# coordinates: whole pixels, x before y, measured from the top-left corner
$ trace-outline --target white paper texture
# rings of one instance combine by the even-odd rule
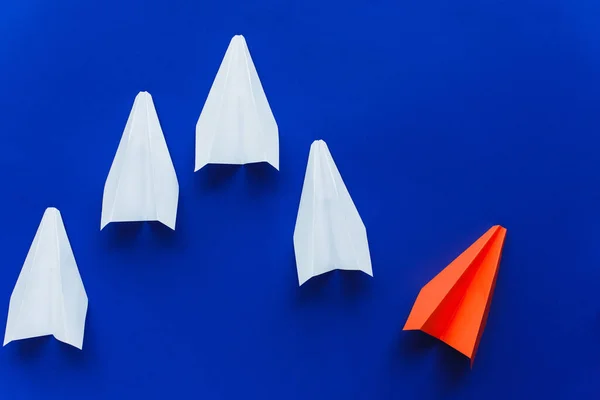
[[[366,229],[335,164],[326,143],[317,139],[311,146],[294,233],[294,245],[299,283],[301,285],[312,277],[337,269],[346,270],[359,270],[373,276]]]
[[[238,35],[233,37],[226,52],[201,113],[196,126],[196,149],[195,172],[208,164],[243,164],[261,162],[267,162],[279,170],[279,148],[278,127],[270,107],[244,37]]]
[[[60,341],[82,350],[88,300],[60,213],[56,208],[47,208],[44,214],[26,258],[10,299],[9,309],[4,342],[5,345],[15,340],[51,335]]]
[[[175,230],[179,191],[178,181],[151,95],[147,92],[140,92],[136,97],[104,187],[101,222],[101,230],[110,222],[158,221]]]

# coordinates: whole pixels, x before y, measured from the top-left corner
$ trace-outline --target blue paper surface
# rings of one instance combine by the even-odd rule
[[[45,207],[59,207],[90,300],[83,352],[48,338],[21,341],[0,349],[0,397],[4,399],[421,399],[596,398],[600,392],[600,292],[600,172],[599,163],[600,35],[598,2],[561,0],[453,1],[123,1],[25,0],[0,4],[0,126],[3,227],[0,278],[0,321],[5,321],[10,295]],[[194,127],[229,41],[234,34],[244,34],[280,130],[280,173],[267,165],[207,167],[194,175]],[[314,279],[298,289],[292,238],[309,148],[313,139],[325,139],[367,228],[375,278],[340,270]],[[489,319],[471,372],[466,358],[424,334],[400,331],[420,288],[495,223],[509,229]],[[103,186],[135,96],[141,89],[151,92],[181,185],[176,232],[158,224],[113,224],[99,231]]]

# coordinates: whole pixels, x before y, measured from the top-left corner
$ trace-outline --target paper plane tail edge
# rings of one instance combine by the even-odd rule
[[[468,354],[455,347],[446,341],[438,338],[441,341],[446,345],[469,359],[471,364],[473,363],[474,359],[474,355],[472,354]]]
[[[205,162],[200,162],[202,163],[195,163],[194,170],[194,172],[196,172],[205,167],[205,166],[209,164]]]
[[[13,342],[18,341],[31,339],[40,338],[48,336],[52,336],[55,337],[54,334],[50,333],[40,333],[30,336],[20,336],[22,337],[17,336],[17,337],[13,336],[5,337],[3,345],[3,347]]]
[[[158,219],[136,220],[110,220],[106,222],[101,222],[101,226],[100,229],[101,231],[108,225],[112,223],[121,223],[142,222],[159,222],[174,231],[175,231],[176,223],[176,219],[171,225],[171,223],[167,221],[163,218],[156,218]]]
[[[215,161],[203,162],[196,164],[194,168],[194,172],[198,172],[201,169],[208,165],[237,165],[244,166],[250,164],[262,163],[266,163],[270,165],[278,171],[280,171],[279,166],[279,162],[272,162],[268,160],[260,160],[258,161],[236,162],[221,162]]]
[[[421,331],[425,333],[430,336],[434,337],[439,340],[441,340],[434,335],[430,333],[425,330],[425,324],[416,322],[410,318],[410,314],[407,318],[402,330],[405,331]]]
[[[355,268],[336,268],[337,270],[344,271],[354,271],[361,272],[371,277],[375,276],[373,274],[372,268],[367,269]]]
[[[404,331],[411,331],[422,330],[421,327],[416,326],[413,324],[408,325],[410,321],[407,318],[407,320],[405,323],[405,324],[402,329]]]
[[[66,341],[58,339],[56,336],[52,335],[55,339],[61,342],[76,348],[79,350],[83,350],[83,343],[80,344],[70,343]],[[27,338],[17,339],[13,339],[5,340],[3,344],[3,348],[4,347],[11,343],[15,341],[22,340],[32,339],[36,337],[29,337]],[[50,335],[43,335],[39,336],[35,336],[37,337],[41,337],[48,336]]]
[[[371,271],[366,271],[362,269],[351,269],[337,268],[335,269],[326,271],[316,274],[311,275],[307,278],[302,280],[299,276],[298,278],[299,282],[299,286],[301,286],[308,281],[313,278],[317,276],[323,275],[330,272],[337,270],[344,271],[354,271],[361,272],[371,277],[373,277],[373,273],[371,269]]]
[[[62,343],[69,345],[78,349],[78,350],[82,350],[83,348],[83,336],[81,340],[82,341],[76,341],[78,342],[72,341],[70,341],[61,339],[55,335],[52,335],[54,338]]]
[[[162,219],[157,219],[157,222],[159,222],[166,226],[172,230],[175,231],[176,224],[176,220],[171,224],[167,222]]]
[[[460,354],[468,358],[470,361],[471,369],[474,361],[474,356],[465,353],[457,348],[453,346],[441,338],[438,337],[420,328],[416,327],[409,327],[405,326],[407,325],[406,323],[402,330],[405,331],[419,331],[427,335],[440,341]]]
[[[307,274],[305,278],[301,278],[300,275],[298,275],[299,287],[313,278],[318,276],[323,275],[329,272],[331,272],[331,270],[327,270],[329,271],[325,271],[314,274],[315,273]]]
[[[311,276],[305,279],[298,278],[300,279],[298,279],[299,284],[298,286],[300,287],[309,280],[315,276]]]

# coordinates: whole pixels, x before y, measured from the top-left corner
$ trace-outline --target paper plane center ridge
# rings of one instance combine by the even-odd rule
[[[472,364],[484,329],[495,286],[506,230],[497,224],[488,231],[421,289],[405,325],[403,330],[420,330],[444,342],[469,358]]]
[[[231,40],[213,83],[196,125],[196,133],[195,172],[208,164],[244,164],[262,162],[267,162],[279,170],[279,150],[278,127],[267,99],[245,39],[242,35],[236,35]]]

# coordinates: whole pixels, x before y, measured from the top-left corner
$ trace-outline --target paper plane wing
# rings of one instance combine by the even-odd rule
[[[337,269],[348,270],[360,270],[371,276],[373,275],[366,229],[335,164],[326,143],[318,139],[311,145],[294,234],[294,245],[299,283],[301,285],[312,277]]]
[[[472,365],[485,324],[494,289],[504,241],[506,234],[506,229],[500,226],[493,226],[488,231],[421,289],[403,330],[421,330],[446,343],[471,359]]]
[[[195,172],[208,164],[243,164],[261,162],[267,162],[279,170],[279,150],[278,127],[271,110],[244,37],[238,34],[232,38],[196,125],[196,147]]]
[[[5,334],[4,345],[16,340],[51,335],[60,341],[82,349],[88,300],[60,213],[56,208],[47,208],[44,214],[11,296]]]
[[[146,221],[158,221],[174,230],[176,221],[178,203],[179,187],[175,171],[160,124],[151,95],[146,92],[140,92],[136,97],[104,187],[101,222],[101,229],[111,222]]]

